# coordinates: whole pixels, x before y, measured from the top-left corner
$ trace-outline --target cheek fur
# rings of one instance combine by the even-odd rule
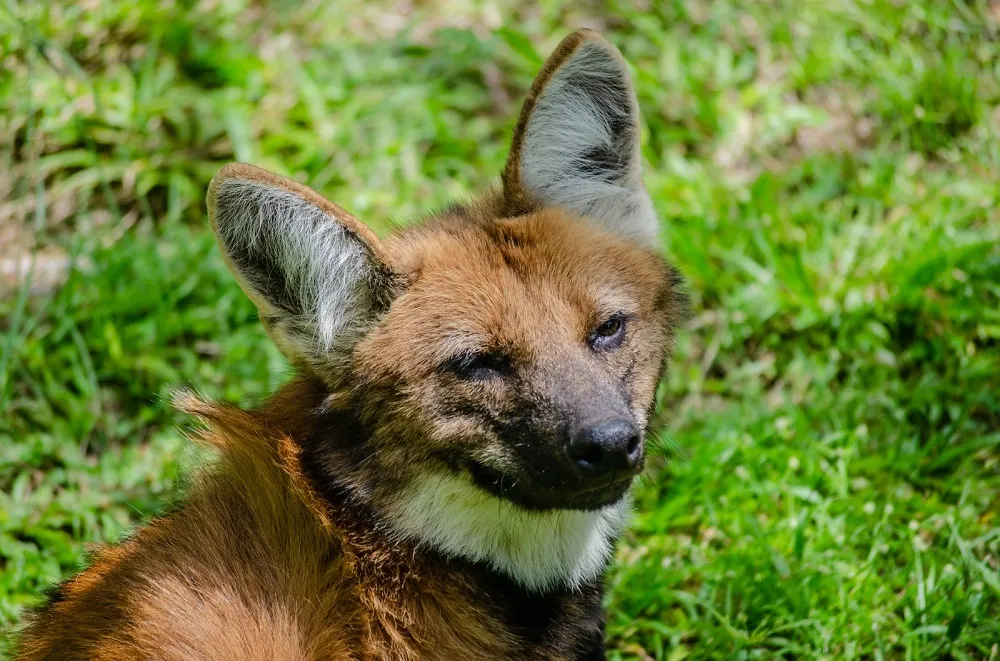
[[[496,466],[510,465],[510,458],[490,419],[502,419],[504,408],[497,403],[497,393],[486,393],[483,385],[463,383],[448,377],[438,377],[406,390],[405,405],[392,410],[382,410],[384,417],[397,416],[412,430],[421,429],[420,436],[412,439],[412,444],[419,446],[418,450],[443,459],[446,463],[459,464],[471,460]]]
[[[663,372],[663,361],[666,349],[666,336],[656,328],[648,326],[637,330],[629,345],[629,352],[619,373],[620,378],[629,394],[632,409],[638,421],[645,425],[648,412],[653,403],[657,386]]]

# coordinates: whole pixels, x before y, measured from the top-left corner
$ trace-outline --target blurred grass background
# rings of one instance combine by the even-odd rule
[[[1000,637],[1000,7],[996,0],[658,0],[577,2],[462,0],[348,3],[232,0],[3,0],[0,17],[0,623],[8,634],[48,586],[83,567],[88,544],[114,540],[169,503],[193,457],[163,396],[169,387],[187,384],[243,404],[261,398],[288,377],[285,364],[263,335],[251,306],[225,271],[208,229],[203,201],[208,179],[229,160],[250,161],[305,182],[372,224],[407,218],[478,188],[498,174],[522,96],[545,55],[570,29],[585,26],[602,29],[630,60],[644,114],[643,149],[649,188],[663,220],[663,248],[686,274],[696,309],[660,398],[660,432],[675,456],[651,468],[638,493],[639,511],[618,556],[608,599],[611,659],[998,659]]]

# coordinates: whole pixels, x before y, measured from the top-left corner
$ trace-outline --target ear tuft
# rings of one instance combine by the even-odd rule
[[[559,206],[588,217],[625,236],[655,244],[658,226],[652,205],[642,183],[639,147],[639,108],[625,62],[617,49],[595,32],[581,29],[565,38],[543,67],[524,104],[504,174],[505,194],[511,207]]]
[[[387,293],[386,276],[389,271],[375,235],[350,215],[307,188],[252,166],[237,164],[225,167],[210,183],[208,201],[209,211],[218,241],[231,271],[257,306],[266,329],[290,359],[315,364],[351,350],[360,331],[382,306]]]

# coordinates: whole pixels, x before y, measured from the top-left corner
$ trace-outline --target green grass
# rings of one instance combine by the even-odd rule
[[[558,3],[371,3],[361,12],[333,3],[92,0],[88,2],[7,0],[0,10],[0,227],[0,258],[16,255],[10,235],[40,251],[30,282],[0,294],[0,620],[11,631],[48,586],[83,566],[88,544],[116,539],[169,502],[193,456],[163,395],[185,383],[233,402],[256,401],[288,376],[213,246],[202,203],[208,178],[227,160],[250,160],[308,183],[374,225],[410,217],[483,185],[498,174],[521,97],[548,50],[573,26],[600,25],[631,61],[643,109],[647,182],[663,221],[663,247],[687,276],[695,310],[660,398],[661,439],[668,458],[649,469],[638,494],[638,511],[611,578],[608,632],[612,659],[1000,659],[1000,5],[983,0],[675,1]],[[65,285],[44,287],[45,267],[69,263]]]

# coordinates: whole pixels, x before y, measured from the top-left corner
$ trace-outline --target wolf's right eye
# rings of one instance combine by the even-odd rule
[[[593,331],[589,339],[592,348],[596,351],[603,351],[616,349],[620,346],[624,337],[626,318],[620,314],[615,314],[608,318]]]
[[[510,370],[510,361],[508,357],[500,353],[492,352],[465,352],[452,357],[441,366],[441,371],[451,372],[461,378],[471,380],[484,380],[507,374]]]

